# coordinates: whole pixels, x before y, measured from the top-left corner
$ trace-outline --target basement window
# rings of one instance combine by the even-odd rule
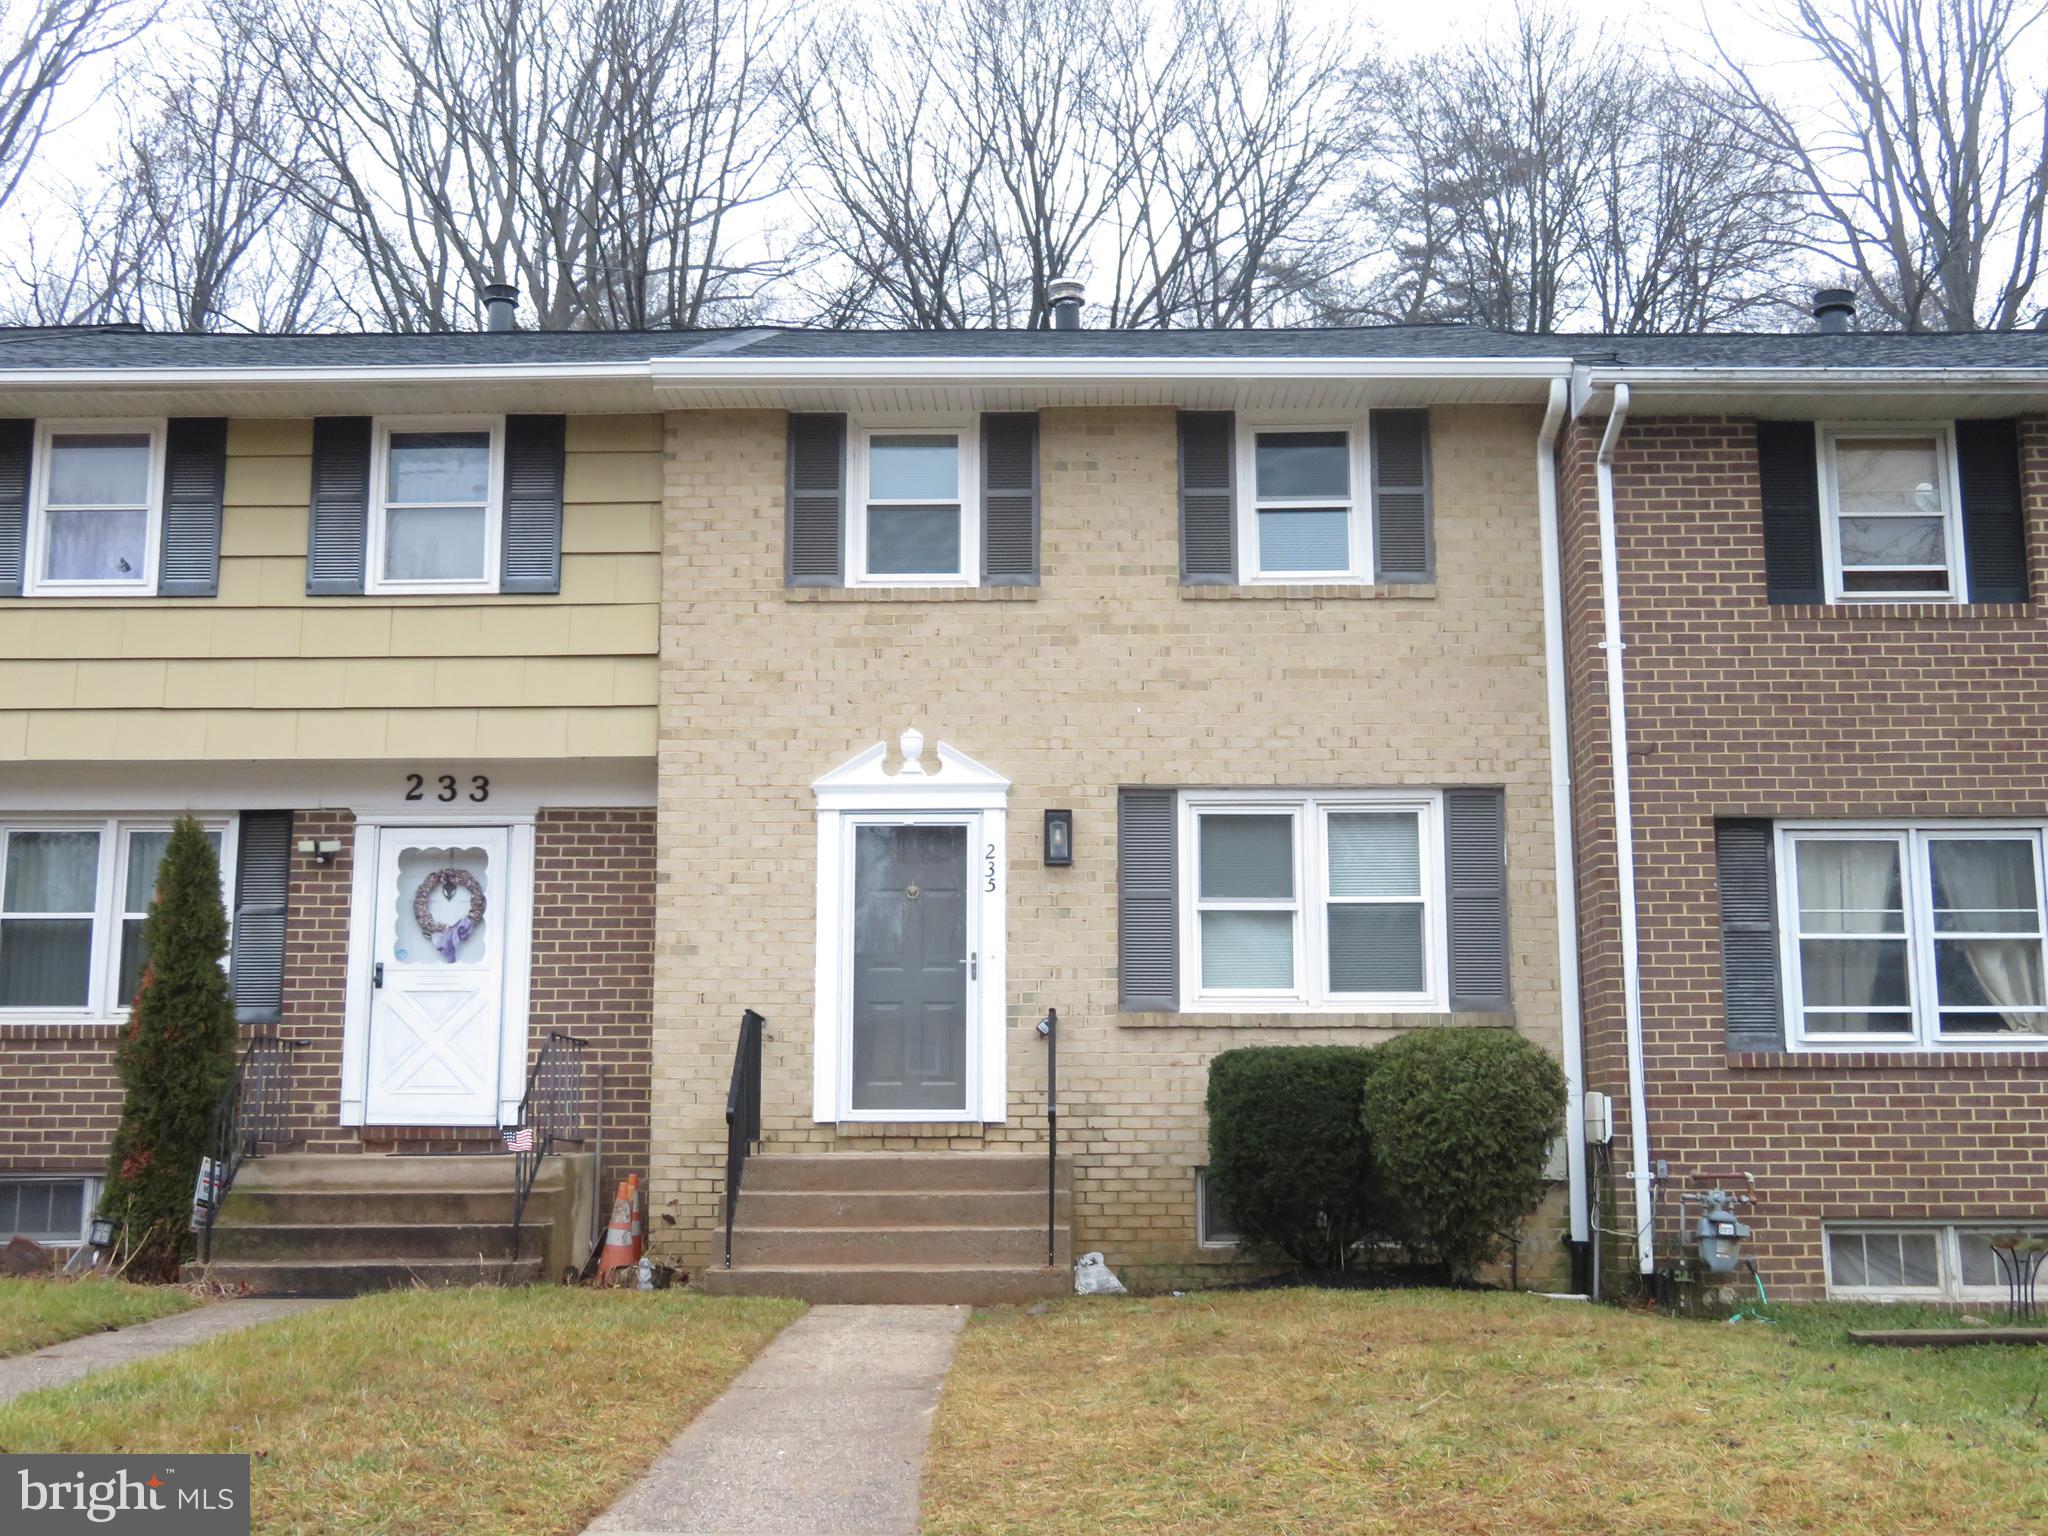
[[[1197,1242],[1202,1248],[1236,1248],[1242,1241],[1235,1222],[1211,1192],[1206,1168],[1198,1168],[1195,1172]]]
[[[0,1179],[0,1244],[18,1235],[48,1246],[74,1246],[83,1242],[99,1197],[99,1179],[81,1176],[36,1176]]]
[[[1822,1235],[1828,1295],[1842,1299],[1920,1301],[1991,1301],[2006,1298],[2006,1286],[1990,1241],[2017,1232],[2032,1236],[2048,1235],[2048,1227],[2016,1223],[1959,1223],[1927,1225],[1826,1226]]]

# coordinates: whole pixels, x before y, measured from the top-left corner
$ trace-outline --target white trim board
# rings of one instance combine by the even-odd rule
[[[168,808],[223,812],[253,809],[342,809],[364,814],[473,814],[481,810],[508,817],[550,808],[650,808],[656,804],[656,766],[653,758],[512,759],[420,758],[387,760],[80,764],[14,763],[0,765],[0,811],[38,814],[162,812]],[[474,775],[489,778],[489,800],[480,806],[462,799]],[[443,805],[437,798],[441,774],[456,777],[458,800]],[[411,772],[425,776],[424,801],[407,801]]]

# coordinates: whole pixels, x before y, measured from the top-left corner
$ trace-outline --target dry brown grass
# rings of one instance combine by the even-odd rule
[[[2048,1381],[2048,1351],[1973,1350],[1913,1355],[1855,1350],[1823,1313],[1770,1326],[1690,1323],[1527,1297],[1444,1293],[1285,1291],[1058,1305],[1038,1315],[1012,1310],[979,1315],[963,1341],[936,1423],[923,1493],[926,1536],[1101,1532],[1613,1533],[1635,1536],[1711,1533],[1850,1532],[1871,1536],[2031,1531],[2048,1513],[2048,1421],[2025,1389]]]
[[[390,1536],[571,1536],[605,1507],[803,1306],[794,1302],[535,1287],[517,1290],[416,1291],[366,1298],[214,1339],[64,1387],[33,1393],[0,1410],[0,1452],[238,1451],[251,1454],[254,1530],[267,1536],[308,1533]]]

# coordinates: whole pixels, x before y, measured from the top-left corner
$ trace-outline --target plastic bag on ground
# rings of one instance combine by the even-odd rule
[[[1127,1294],[1126,1288],[1108,1267],[1101,1251],[1085,1253],[1075,1264],[1075,1290],[1078,1295],[1112,1295]]]

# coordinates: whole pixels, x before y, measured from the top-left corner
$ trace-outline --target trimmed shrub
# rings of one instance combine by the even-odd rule
[[[1232,1217],[1240,1236],[1256,1250],[1312,1268],[1341,1268],[1348,1248],[1375,1228],[1370,1157],[1357,1106],[1371,1068],[1370,1051],[1352,1046],[1245,1047],[1220,1053],[1211,1062],[1207,1098],[1209,1129],[1208,1191]]]
[[[142,932],[147,961],[117,1052],[125,1099],[113,1144],[100,1213],[124,1221],[132,1276],[144,1279],[174,1279],[189,1245],[187,1227],[194,1187],[218,1100],[233,1074],[237,1027],[223,963],[228,933],[218,858],[201,824],[188,816],[177,821],[157,871],[156,891]]]
[[[1547,1052],[1508,1030],[1488,1028],[1419,1030],[1375,1048],[1362,1095],[1362,1122],[1378,1184],[1388,1200],[1395,1234],[1418,1259],[1441,1265],[1451,1281],[1469,1281],[1481,1265],[1497,1257],[1545,1193],[1547,1152],[1562,1129],[1568,1093],[1561,1068]]]

